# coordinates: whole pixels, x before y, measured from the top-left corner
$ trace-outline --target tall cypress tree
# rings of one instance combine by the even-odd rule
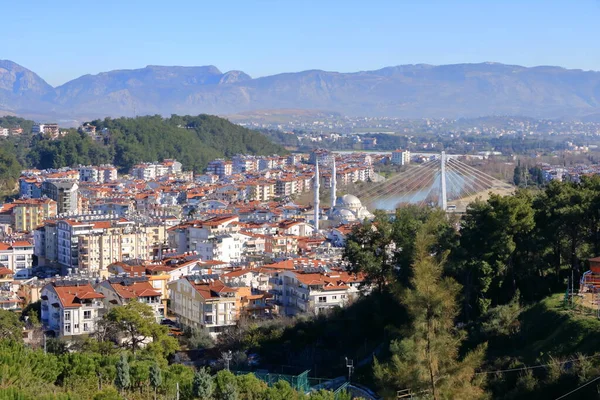
[[[202,367],[195,375],[193,381],[193,393],[195,397],[202,400],[206,400],[210,398],[214,390],[214,385],[212,376]]]
[[[115,386],[119,389],[121,393],[129,387],[131,383],[130,376],[130,368],[128,362],[127,355],[124,353],[122,353],[119,360],[116,365],[116,369]]]
[[[162,381],[162,376],[160,368],[158,364],[154,362],[154,364],[150,366],[149,375],[150,383],[154,390],[154,399],[156,400],[157,398],[157,390],[160,385],[161,387]]]

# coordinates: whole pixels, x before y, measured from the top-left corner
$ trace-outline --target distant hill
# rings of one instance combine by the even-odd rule
[[[235,114],[257,110],[296,109],[324,110],[358,116],[435,117],[474,117],[488,115],[521,115],[542,118],[584,118],[589,115],[595,120],[600,112],[600,72],[586,71],[543,66],[530,68],[496,63],[462,64],[437,66],[421,64],[389,67],[374,71],[343,73],[315,70],[281,74],[254,79],[240,71],[222,72],[214,66],[185,67],[148,66],[140,69],[111,71],[94,75],[84,75],[54,89],[32,72],[10,61],[0,61],[0,110],[19,114],[36,113],[62,118],[88,119],[107,116],[128,116],[154,114]]]
[[[232,156],[239,153],[260,155],[285,154],[286,150],[282,147],[272,143],[262,134],[233,124],[225,119],[209,115],[189,116],[178,116],[174,115],[166,119],[159,116],[148,116],[133,118],[103,119],[90,122],[100,130],[107,128],[110,134],[102,145],[92,141],[88,135],[74,131],[57,140],[52,140],[37,136],[29,141],[18,140],[4,141],[0,144],[8,151],[16,146],[20,153],[24,153],[23,167],[50,168],[70,167],[81,165],[111,163],[124,172],[136,163],[148,161],[159,161],[166,158],[175,158],[183,164],[184,169],[201,173],[209,161],[219,157]]]

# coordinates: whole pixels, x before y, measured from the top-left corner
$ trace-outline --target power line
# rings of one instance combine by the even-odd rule
[[[596,358],[600,357],[600,354],[590,356],[577,358],[564,361],[556,362],[552,363],[542,364],[531,366],[526,366],[517,368],[489,371],[478,372],[474,374],[477,375],[486,374],[501,373],[510,372],[523,371],[531,369],[542,368],[550,366],[567,364],[573,362],[577,362],[583,360]]]
[[[579,390],[596,381],[599,379],[600,379],[600,375],[592,380],[586,383],[567,393],[555,399],[555,400],[559,400],[564,398]]]

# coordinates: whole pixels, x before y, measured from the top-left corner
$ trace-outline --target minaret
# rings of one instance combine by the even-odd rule
[[[335,154],[333,154],[332,157],[332,168],[331,189],[331,203],[330,214],[333,214],[333,210],[335,205],[336,199],[336,168]]]
[[[315,190],[314,197],[314,217],[315,221],[314,223],[315,229],[315,233],[317,233],[319,229],[319,192],[320,186],[319,177],[319,173],[318,160],[317,158],[315,165],[314,192]]]

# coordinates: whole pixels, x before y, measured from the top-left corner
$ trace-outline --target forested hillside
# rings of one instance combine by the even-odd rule
[[[159,161],[165,158],[175,158],[183,163],[185,169],[201,172],[210,160],[239,153],[260,155],[281,154],[287,152],[280,146],[272,143],[263,135],[214,116],[201,115],[199,116],[174,116],[165,119],[160,116],[96,120],[91,122],[100,131],[105,128],[109,130],[104,143],[97,143],[86,134],[72,130],[65,136],[56,140],[28,134],[3,140],[0,146],[0,179],[6,186],[19,175],[13,172],[21,168],[54,168],[90,164],[112,163],[122,171],[126,171],[136,163],[144,161]],[[19,120],[21,126],[31,129],[31,121]],[[12,126],[16,122],[11,120],[7,122]]]

